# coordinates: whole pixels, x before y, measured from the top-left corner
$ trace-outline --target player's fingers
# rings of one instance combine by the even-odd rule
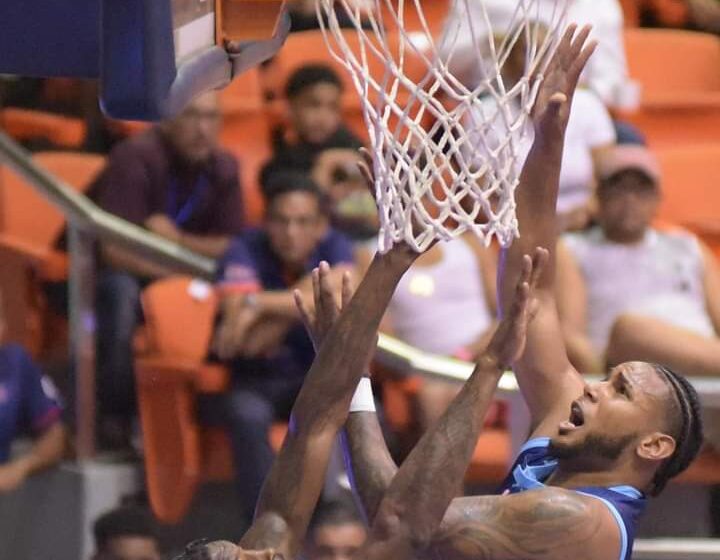
[[[324,261],[319,264],[320,288],[320,292],[321,302],[324,312],[328,312],[336,309],[333,291],[331,283],[330,267],[327,262]]]
[[[372,170],[373,165],[370,153],[365,147],[359,149],[362,159],[363,160],[358,161],[357,165],[366,182],[369,191],[374,197],[374,184],[375,182]]]
[[[571,74],[571,78],[576,84],[589,59],[596,49],[598,44],[597,41],[591,41],[576,58]]]
[[[301,319],[304,324],[309,329],[312,325],[311,317],[304,300],[301,291],[297,289],[293,291],[293,297]]]
[[[574,52],[579,53],[583,48],[589,37],[592,30],[592,25],[586,24],[580,28],[578,32],[574,37],[572,45]]]
[[[547,263],[548,257],[549,255],[546,249],[538,246],[533,253],[532,272],[530,280],[530,284],[531,290],[534,290],[537,285]]]
[[[558,48],[564,47],[572,44],[573,36],[574,36],[578,26],[574,23],[570,23],[572,24],[568,25],[560,41]]]
[[[351,299],[353,294],[351,280],[351,275],[349,271],[345,271],[342,278],[342,282],[341,301],[342,309],[345,309],[349,303]]]
[[[319,270],[317,267],[313,269],[312,274],[313,299],[316,310],[321,303],[320,286],[320,275]]]
[[[530,255],[524,254],[522,261],[522,265],[520,277],[518,281],[518,290],[520,290],[522,284],[529,282],[531,278],[533,267],[533,261]]]

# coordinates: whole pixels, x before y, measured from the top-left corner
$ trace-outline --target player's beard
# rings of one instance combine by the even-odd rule
[[[557,442],[552,440],[549,447],[549,451],[552,456],[562,461],[579,462],[584,465],[595,463],[594,459],[598,459],[603,463],[616,461],[629,444],[636,439],[637,434],[630,434],[616,437],[612,437],[603,435],[591,434],[581,441],[567,444]]]

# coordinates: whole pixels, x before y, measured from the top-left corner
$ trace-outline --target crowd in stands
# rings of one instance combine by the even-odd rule
[[[92,85],[80,84],[72,91],[49,80],[4,81],[2,104],[57,112],[86,121],[87,142],[74,148],[107,153],[106,165],[87,190],[88,197],[106,211],[218,263],[213,287],[220,303],[205,361],[225,367],[229,380],[226,392],[198,396],[196,412],[201,423],[227,428],[240,505],[248,521],[274,453],[268,432],[287,417],[315,353],[296,311],[293,294],[296,289],[312,297],[311,271],[325,260],[338,278],[348,270],[357,278],[367,264],[379,224],[374,201],[357,166],[359,148],[368,144],[347,121],[344,82],[328,56],[308,52],[308,63],[285,76],[281,89],[282,117],[268,117],[270,144],[254,185],[244,185],[243,147],[222,140],[223,100],[216,92],[199,96],[177,117],[130,134],[134,127],[104,119],[92,102]],[[558,265],[559,309],[572,362],[582,372],[599,373],[630,358],[662,363],[696,376],[720,376],[720,269],[714,251],[694,234],[656,219],[664,188],[664,172],[642,127],[625,120],[640,104],[642,87],[629,70],[622,36],[629,23],[720,33],[720,0],[571,0],[570,20],[592,24],[599,45],[576,96],[568,128],[561,178],[560,208],[564,233]],[[425,352],[471,361],[482,352],[495,328],[497,251],[466,235],[449,243],[438,244],[421,257],[400,283],[383,324],[384,331]],[[129,450],[138,429],[134,360],[143,323],[142,292],[155,281],[183,273],[108,242],[100,245],[96,269],[98,435],[101,450]],[[34,357],[20,345],[3,341],[4,321],[0,310],[0,495],[18,488],[28,476],[61,462],[68,446],[62,400]],[[149,512],[123,507],[102,517],[95,525],[96,559],[158,560],[162,551]],[[353,507],[342,501],[321,505],[312,526],[305,556],[308,560],[349,559],[365,539],[365,528]],[[403,394],[421,431],[437,419],[460,387],[454,382],[417,378]],[[313,0],[290,2],[294,32],[312,33],[317,24]],[[485,0],[495,33],[504,33],[512,1]],[[250,222],[243,193],[250,189],[260,194],[265,214],[259,224]],[[451,11],[445,27],[457,42],[467,41],[467,27]],[[516,83],[524,72],[522,51],[504,67],[507,83]],[[503,429],[507,427],[506,409],[498,402],[486,422]],[[28,434],[33,444],[11,454],[11,443]],[[25,144],[34,149],[52,147],[36,138]],[[470,82],[477,78],[465,73],[460,55],[457,72]],[[523,138],[525,156],[533,139]]]

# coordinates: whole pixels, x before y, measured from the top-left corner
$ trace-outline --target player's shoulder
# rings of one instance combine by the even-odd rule
[[[603,502],[593,497],[573,490],[550,486],[546,486],[533,490],[501,497],[506,514],[517,523],[537,534],[542,534],[546,538],[554,536],[565,541],[565,550],[557,550],[557,557],[562,558],[566,552],[570,559],[574,553],[579,557],[590,558],[582,547],[599,547],[605,551],[596,558],[620,558],[621,538],[616,518]]]

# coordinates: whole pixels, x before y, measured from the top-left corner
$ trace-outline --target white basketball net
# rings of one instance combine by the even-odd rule
[[[370,133],[377,203],[380,213],[379,249],[384,252],[401,239],[422,252],[436,239],[449,240],[471,230],[488,244],[495,235],[504,247],[518,235],[514,196],[520,173],[521,142],[548,58],[559,40],[557,30],[563,26],[567,0],[504,0],[505,21],[498,25],[498,15],[482,0],[454,0],[441,38],[433,35],[419,0],[318,0],[317,12],[331,53],[350,73],[362,102],[362,111]],[[524,52],[523,76],[515,83],[507,83],[501,72],[520,45]],[[342,30],[334,8],[336,4],[347,12],[355,29]],[[405,16],[413,10],[420,29],[406,30]],[[463,83],[456,74],[458,65],[463,68]],[[425,6],[441,0],[426,0]]]

